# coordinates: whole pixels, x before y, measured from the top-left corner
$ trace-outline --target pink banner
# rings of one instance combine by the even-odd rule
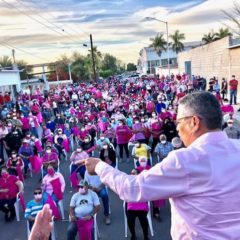
[[[61,184],[59,178],[55,178],[57,179],[54,179],[51,181],[50,182],[53,188],[53,191],[56,196],[58,200],[62,200],[63,198],[63,194],[61,190]]]
[[[93,223],[94,223],[93,219],[89,220],[85,220],[79,219],[76,221],[78,231],[79,239],[80,240],[91,240],[92,238],[92,233]]]
[[[75,188],[77,188],[79,181],[77,176],[77,172],[75,170],[70,176],[69,178],[71,183],[72,183],[72,187]]]
[[[55,202],[53,200],[49,194],[48,197],[46,201],[47,205],[48,203],[52,211],[52,214],[56,220],[60,219],[60,214]]]

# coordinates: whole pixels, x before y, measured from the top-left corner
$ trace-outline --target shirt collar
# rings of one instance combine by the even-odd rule
[[[215,142],[216,140],[219,141],[225,140],[228,139],[227,134],[225,132],[221,131],[216,131],[214,132],[208,132],[202,135],[198,138],[191,144],[190,143],[189,147],[193,147],[202,145],[203,143],[205,144],[209,142],[211,144]]]

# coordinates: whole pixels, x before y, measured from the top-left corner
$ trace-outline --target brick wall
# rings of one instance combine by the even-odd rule
[[[227,37],[218,41],[183,52],[178,54],[178,58],[179,70],[180,73],[185,72],[185,61],[191,61],[192,73],[194,75],[201,75],[209,81],[210,78],[214,76],[218,78],[220,82],[224,76],[228,81],[234,73],[239,82],[238,96],[240,97],[240,47],[236,48],[229,49],[229,38]]]

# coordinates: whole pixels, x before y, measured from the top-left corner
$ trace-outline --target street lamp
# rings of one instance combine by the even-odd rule
[[[170,59],[169,44],[169,33],[168,26],[168,22],[160,20],[156,18],[152,17],[147,17],[144,19],[149,20],[153,20],[166,24],[166,28],[167,40],[167,53],[168,59],[167,57],[168,63],[168,74],[170,78]]]

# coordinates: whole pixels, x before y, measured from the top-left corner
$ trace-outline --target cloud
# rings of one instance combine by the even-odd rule
[[[170,13],[178,12],[178,13],[182,12],[186,10],[188,10],[205,2],[209,0],[194,0],[196,1],[191,1],[185,2],[181,4],[177,5],[176,6],[171,8],[169,12]]]
[[[200,12],[196,13],[193,15],[184,16],[184,17],[179,16],[172,18],[171,23],[174,24],[181,24],[188,25],[199,24],[203,24],[208,23],[215,22],[222,19],[223,18],[223,14],[221,12],[217,12],[214,10],[205,10],[204,12]]]

